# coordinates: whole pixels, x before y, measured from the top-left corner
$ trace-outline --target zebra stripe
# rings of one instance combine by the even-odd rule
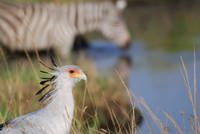
[[[130,36],[121,16],[121,10],[116,7],[113,3],[106,1],[101,2],[84,2],[63,4],[43,3],[14,3],[0,2],[0,38],[4,45],[5,45],[13,50],[24,50],[45,49],[52,48],[56,50],[62,57],[66,57],[71,49],[73,40],[75,35],[79,34],[83,34],[94,30],[98,30],[102,32],[104,36],[110,39],[121,47],[126,47],[129,40],[130,40]]]

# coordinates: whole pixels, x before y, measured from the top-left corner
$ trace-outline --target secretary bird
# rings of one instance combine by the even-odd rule
[[[52,70],[54,72],[49,72],[41,71],[42,73],[46,73],[52,75],[50,78],[43,78],[41,79],[45,79],[39,83],[45,86],[37,92],[36,95],[37,95],[43,92],[47,87],[52,87],[38,100],[42,103],[46,103],[48,104],[44,107],[34,112],[23,115],[12,120],[6,122],[0,125],[0,134],[68,134],[70,133],[71,123],[73,118],[74,106],[74,102],[72,90],[73,90],[74,85],[82,79],[85,80],[87,79],[86,75],[83,72],[78,66],[72,65],[68,65],[60,67],[58,67],[55,63],[53,59],[51,59],[52,63],[54,66],[53,68],[49,67],[43,63],[41,62],[42,64]]]

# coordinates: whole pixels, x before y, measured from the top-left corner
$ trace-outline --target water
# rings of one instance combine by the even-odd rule
[[[190,133],[190,127],[191,123],[189,122],[188,118],[192,118],[188,115],[193,113],[192,108],[188,96],[186,87],[185,87],[183,78],[181,74],[181,69],[180,56],[183,56],[184,61],[186,66],[188,70],[189,78],[192,88],[193,86],[193,51],[168,52],[157,49],[145,49],[146,45],[140,42],[134,42],[131,47],[128,51],[123,51],[119,49],[113,44],[108,42],[98,41],[93,41],[90,48],[86,52],[88,57],[93,59],[101,73],[114,72],[114,68],[119,64],[119,61],[123,61],[123,57],[127,57],[131,60],[131,64],[125,64],[128,66],[123,70],[118,71],[126,71],[130,68],[129,75],[127,81],[128,86],[135,94],[139,98],[143,98],[146,103],[151,109],[153,112],[161,121],[167,128],[170,134],[174,134],[176,131],[172,124],[165,116],[162,112],[166,112],[174,118],[174,119],[186,133]],[[138,131],[144,134],[149,133],[148,125],[150,126],[153,134],[159,134],[160,132],[156,125],[151,118],[151,117],[145,108],[141,105],[146,121],[144,121]],[[199,67],[200,51],[197,49],[197,82],[199,79],[200,70]],[[187,115],[180,115],[182,111]],[[197,96],[200,97],[200,91]],[[197,87],[199,87],[199,83],[198,83]],[[149,124],[146,124],[148,120]]]
[[[181,72],[180,56],[183,56],[184,61],[187,68],[191,87],[193,89],[193,63],[194,46],[197,50],[197,88],[199,88],[200,60],[199,38],[200,36],[200,20],[199,13],[200,11],[199,4],[192,4],[188,6],[172,4],[173,5],[133,5],[133,7],[129,6],[128,10],[125,11],[124,16],[128,26],[128,28],[131,33],[133,41],[131,48],[127,51],[123,51],[119,49],[113,44],[109,42],[97,41],[91,42],[91,47],[86,52],[88,57],[93,59],[96,63],[98,68],[101,73],[106,73],[114,72],[114,69],[119,66],[122,68],[121,72],[127,72],[126,79],[129,89],[133,91],[138,98],[143,98],[146,103],[166,127],[168,131],[168,133],[173,134],[177,132],[173,125],[166,117],[163,112],[166,112],[173,117],[173,118],[185,133],[191,133],[191,124],[189,119],[192,119],[193,110],[190,102]],[[138,130],[141,133],[146,134],[151,132],[154,134],[158,134],[160,133],[159,129],[153,121],[147,110],[141,105],[142,110],[144,113],[145,120]],[[200,90],[198,93],[198,98],[200,95]],[[186,114],[181,115],[181,111]],[[198,106],[200,103],[199,98],[198,100]],[[149,130],[149,125],[152,130]]]

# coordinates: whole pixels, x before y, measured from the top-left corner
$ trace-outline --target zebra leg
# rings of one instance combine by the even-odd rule
[[[81,50],[85,49],[89,47],[89,44],[87,40],[83,35],[79,34],[75,36],[73,43],[72,51],[75,52],[77,52]]]

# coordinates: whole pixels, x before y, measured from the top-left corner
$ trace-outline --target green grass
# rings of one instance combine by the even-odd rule
[[[118,81],[111,79],[107,76],[102,76],[97,72],[96,68],[93,63],[84,59],[80,59],[77,63],[83,70],[87,72],[88,77],[88,81],[86,85],[82,82],[77,85],[74,91],[76,106],[75,115],[72,129],[72,133],[97,133],[100,131],[105,131],[108,133],[114,132],[119,134],[130,126],[130,111],[134,108],[127,97],[122,84]],[[41,75],[39,72],[40,69],[45,70],[47,69],[41,66],[40,67],[38,60],[33,58],[30,63],[25,57],[19,60],[14,59],[10,61],[6,60],[0,67],[0,105],[0,122],[4,122],[8,120],[12,119],[18,116],[28,113],[43,107],[43,105],[40,105],[38,101],[37,101],[39,97],[35,96],[35,93],[41,88],[39,84],[39,78]],[[45,63],[50,64],[49,58],[44,58]],[[141,115],[137,111],[137,119],[140,119]],[[74,64],[69,61],[65,64]],[[121,127],[117,127],[117,123],[119,123]],[[118,117],[113,120],[114,115]],[[136,125],[134,123],[133,127]]]
[[[95,66],[92,62],[82,58],[75,62],[87,73],[88,77],[87,83],[81,82],[75,87],[74,93],[76,105],[74,119],[71,131],[72,134],[83,133],[95,134],[99,133],[104,134],[110,133],[121,134],[129,134],[137,130],[136,123],[141,117],[141,113],[137,111],[132,111],[136,105],[143,114],[141,107],[142,105],[148,112],[150,116],[160,130],[160,133],[169,133],[165,126],[165,123],[160,120],[152,111],[150,107],[146,104],[144,100],[138,99],[134,94],[129,92],[130,91],[123,80],[118,72],[116,72],[118,76],[116,79],[110,78],[112,76],[103,76],[98,73]],[[23,60],[8,62],[8,66],[4,64],[0,66],[1,71],[0,80],[0,122],[3,122],[12,119],[16,117],[33,111],[38,109],[42,107],[37,100],[39,98],[34,95],[40,88],[39,81],[39,77],[42,75],[38,73],[40,69],[45,70],[45,68],[39,65],[37,59],[31,59],[33,66],[28,62],[25,57]],[[192,94],[192,89],[188,82],[188,77],[187,70],[185,66],[182,57],[181,59],[183,74],[183,79],[187,88],[188,93],[194,113],[193,114],[193,118],[191,119],[191,123],[192,133],[199,134],[200,129],[199,126],[199,122],[197,104],[197,99],[196,76],[194,76],[194,91]],[[179,126],[173,118],[173,115],[163,112],[167,119],[173,124],[177,131],[177,133],[184,134],[184,130]],[[196,63],[194,59],[194,74],[196,74]],[[45,62],[50,65],[50,61],[46,58],[44,58]],[[69,60],[67,64],[74,64]],[[131,97],[134,101],[133,104]],[[151,133],[150,129],[148,133]],[[134,114],[135,116],[130,116]],[[33,71],[33,67],[35,71]]]

